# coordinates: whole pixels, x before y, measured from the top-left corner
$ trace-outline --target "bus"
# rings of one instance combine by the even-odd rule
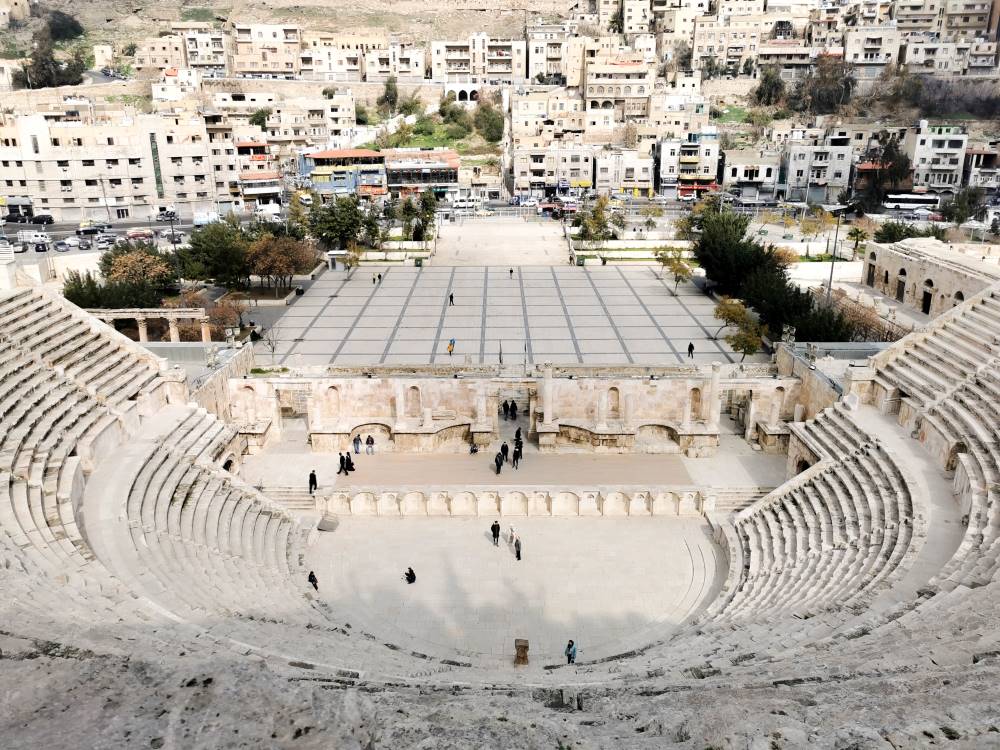
[[[482,204],[482,199],[477,197],[455,197],[452,202],[452,208],[458,212],[464,212],[468,211],[473,213],[481,208]]]
[[[917,209],[924,209],[930,211],[936,210],[938,206],[938,197],[933,194],[921,194],[906,193],[902,194],[888,194],[882,204],[885,209],[913,212]]]

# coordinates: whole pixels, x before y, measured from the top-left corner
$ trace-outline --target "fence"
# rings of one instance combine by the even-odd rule
[[[829,304],[852,323],[855,329],[855,340],[862,341],[894,342],[909,334],[911,330],[880,316],[876,309],[862,304],[850,298],[844,290],[834,288]],[[820,305],[827,306],[827,291],[825,287],[810,287],[810,292]]]

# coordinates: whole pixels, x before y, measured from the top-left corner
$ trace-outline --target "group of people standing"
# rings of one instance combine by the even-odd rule
[[[509,461],[516,470],[523,457],[523,444],[520,426],[515,431],[513,452],[506,441],[504,441],[494,459],[496,474],[500,474],[503,465]],[[515,400],[504,400],[501,406],[503,416],[505,421],[517,419],[517,406]]]
[[[513,550],[516,560],[521,561],[522,543],[513,526],[511,524],[507,537],[508,546]],[[490,528],[494,546],[499,546],[499,542],[501,531],[501,527],[498,521],[494,521]]]
[[[375,440],[369,433],[363,442],[359,434],[355,436],[352,442],[354,455],[360,455],[362,443],[365,447],[365,453],[368,455],[374,455],[375,451]],[[339,453],[339,466],[337,474],[349,475],[349,473],[356,470],[350,451]],[[308,486],[310,495],[314,494],[318,488],[318,482],[317,475],[315,470],[311,470],[308,479]]]

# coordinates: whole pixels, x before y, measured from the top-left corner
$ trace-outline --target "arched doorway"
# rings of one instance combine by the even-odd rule
[[[610,387],[608,394],[608,419],[617,420],[621,419],[620,398],[620,393],[618,387]]]
[[[957,467],[959,460],[958,458],[959,454],[967,452],[967,446],[962,442],[958,442],[951,448],[946,462],[945,471],[954,471]]]
[[[960,304],[964,301],[964,294],[961,290],[955,293],[953,300],[953,305],[956,306]]]
[[[469,94],[464,90],[460,90],[457,95],[457,101],[464,102],[469,100]]]
[[[702,393],[700,388],[692,388],[689,393],[690,409],[690,419],[693,421],[701,420],[702,416]]]
[[[876,254],[874,252],[869,254],[869,261],[866,280],[866,285],[870,287],[874,287],[875,276],[876,272],[875,262],[876,258]]]
[[[929,316],[933,300],[934,288],[934,282],[930,278],[924,281],[922,300],[921,303],[921,311]]]
[[[902,302],[905,296],[906,282],[906,269],[900,269],[897,276],[896,287],[896,292],[895,296],[896,300]]]
[[[806,460],[804,458],[800,458],[796,464],[796,474],[799,474],[805,471],[810,467],[810,463]]]
[[[340,396],[338,388],[334,386],[329,386],[324,394],[323,407],[323,416],[329,419],[334,420],[339,417],[340,405]]]
[[[411,386],[407,390],[406,394],[405,411],[407,417],[419,418],[421,412],[421,399],[419,387]]]

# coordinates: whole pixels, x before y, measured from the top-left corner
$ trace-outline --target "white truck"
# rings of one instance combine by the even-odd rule
[[[281,207],[278,203],[268,203],[259,205],[254,210],[253,215],[256,220],[261,221],[277,221],[280,219]]]
[[[207,211],[203,212],[198,212],[194,213],[192,223],[194,227],[199,227],[208,225],[214,223],[219,222],[220,218],[218,213],[214,211]]]
[[[37,245],[42,244],[47,245],[51,243],[51,237],[45,232],[37,230],[22,230],[17,232],[16,239],[19,244]]]

